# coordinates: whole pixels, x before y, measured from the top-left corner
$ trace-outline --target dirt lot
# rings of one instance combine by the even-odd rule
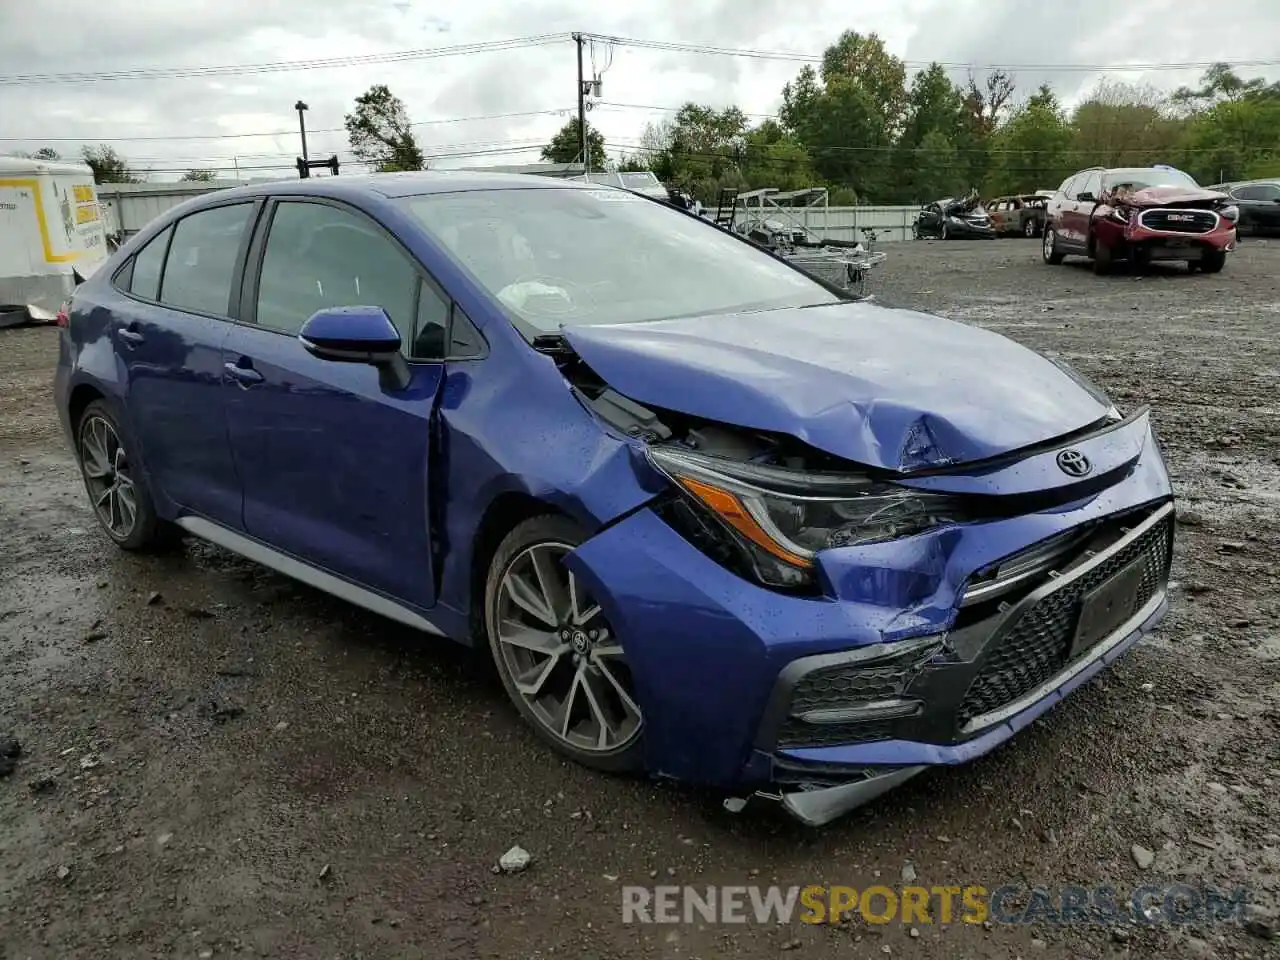
[[[905,869],[925,884],[1110,885],[1121,891],[1179,883],[1251,888],[1253,900],[1274,911],[1280,889],[1280,243],[1247,242],[1218,277],[1171,272],[1097,279],[1083,266],[1043,267],[1035,240],[994,242],[893,244],[873,283],[880,300],[973,321],[1069,359],[1126,406],[1151,402],[1182,501],[1173,611],[1156,637],[1003,749],[964,768],[926,776],[830,828],[809,832],[755,802],[735,818],[699,792],[598,776],[554,760],[517,721],[496,680],[467,653],[432,642],[204,545],[167,559],[124,556],[97,531],[48,397],[57,333],[52,327],[0,331],[0,730],[23,743],[14,772],[0,779],[0,956],[46,958],[263,956],[320,958],[852,956],[1275,957],[1274,914],[1240,924],[955,925],[735,925],[623,926],[621,884],[900,884]],[[514,876],[493,873],[498,858],[515,843],[534,855],[532,867]]]

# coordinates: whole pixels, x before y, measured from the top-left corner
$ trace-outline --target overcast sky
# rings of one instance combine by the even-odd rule
[[[847,0],[655,0],[611,6],[598,0],[478,0],[444,3],[427,0],[188,0],[175,4],[135,0],[0,0],[0,77],[254,64],[382,54],[577,31],[645,40],[817,55],[845,29],[879,33],[910,68],[933,59],[952,65],[953,78],[964,79],[967,64],[1103,65],[1114,70],[1106,75],[1170,88],[1197,81],[1199,70],[1124,71],[1124,65],[1280,59],[1280,1],[1228,0],[1195,4],[1169,0]],[[358,93],[383,82],[404,100],[427,154],[455,154],[432,163],[440,167],[529,162],[575,107],[576,60],[568,40],[522,48],[319,69],[66,83],[0,83],[0,153],[52,146],[65,156],[77,154],[81,143],[109,143],[154,179],[174,179],[187,167],[218,167],[222,176],[266,176],[287,171],[251,169],[291,163],[298,150],[296,99],[306,100],[311,154],[349,156],[342,120]],[[782,87],[804,64],[794,61],[596,45],[595,58],[605,89],[589,121],[605,134],[612,155],[635,143],[646,123],[672,114],[668,110],[690,99],[719,106],[735,103],[751,115],[776,113]],[[1068,103],[1100,80],[1096,70],[1019,70],[1016,77],[1024,93],[1047,79]],[[1280,66],[1241,67],[1241,74],[1280,79]]]

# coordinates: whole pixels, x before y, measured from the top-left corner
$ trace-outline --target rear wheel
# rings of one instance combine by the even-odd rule
[[[639,769],[643,720],[621,644],[601,609],[587,594],[584,586],[562,562],[585,538],[575,522],[558,515],[543,515],[522,522],[502,541],[490,566],[485,593],[485,626],[494,661],[510,698],[541,739],[560,752],[589,767],[610,772],[625,772]]]
[[[1220,273],[1225,266],[1226,260],[1226,252],[1219,250],[1209,250],[1204,253],[1198,265],[1201,270],[1206,273]]]
[[[80,418],[76,431],[76,451],[91,505],[102,528],[117,545],[126,550],[141,551],[171,546],[181,538],[179,529],[159,518],[128,435],[104,401],[96,400],[87,405]]]
[[[1045,263],[1051,265],[1057,265],[1063,262],[1064,255],[1058,247],[1056,231],[1053,227],[1046,224],[1042,238],[1042,256]]]

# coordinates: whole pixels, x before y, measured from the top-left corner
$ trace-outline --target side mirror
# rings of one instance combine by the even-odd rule
[[[1080,192],[1076,198],[1078,202],[1096,202],[1096,198],[1094,194],[1090,192]]]
[[[298,334],[299,341],[309,353],[321,359],[339,362],[370,364],[378,368],[381,382],[385,389],[401,390],[408,386],[411,375],[401,351],[401,339],[399,333],[384,310],[376,306],[328,307],[316,312],[304,323]]]

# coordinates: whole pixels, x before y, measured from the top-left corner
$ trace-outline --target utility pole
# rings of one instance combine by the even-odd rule
[[[580,141],[580,152],[584,165],[584,171],[590,173],[590,156],[588,146],[587,128],[585,117],[585,99],[587,88],[584,82],[583,52],[584,40],[582,33],[576,33],[572,35],[576,44],[577,56],[577,100]]]
[[[305,125],[304,112],[309,109],[308,105],[300,99],[295,104],[294,109],[298,112],[300,129],[302,157],[304,161],[308,159]]]

